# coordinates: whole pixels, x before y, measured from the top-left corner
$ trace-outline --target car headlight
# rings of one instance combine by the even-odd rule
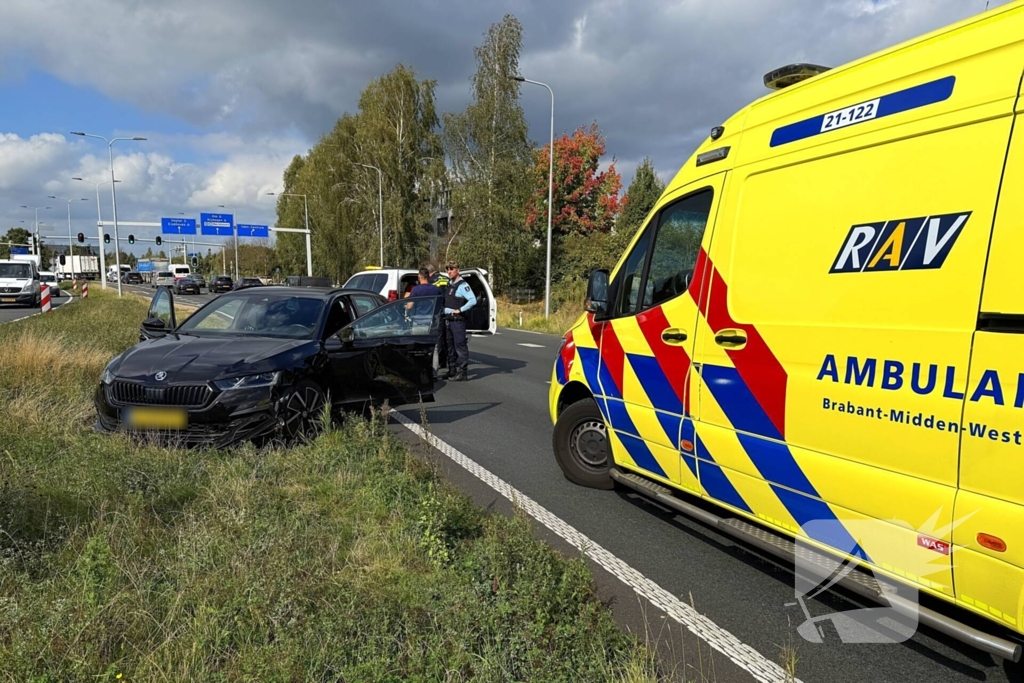
[[[108,365],[104,370],[102,374],[100,379],[101,383],[107,385],[111,384],[114,380],[115,376]]]
[[[280,372],[264,373],[244,376],[215,381],[214,384],[217,388],[223,391],[238,389],[246,389],[266,387],[276,384],[280,376]]]
[[[34,285],[34,281],[30,280],[24,286],[22,291],[28,291],[32,289]]]

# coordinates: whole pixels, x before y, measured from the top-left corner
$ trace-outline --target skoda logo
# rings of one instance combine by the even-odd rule
[[[161,381],[165,379],[166,379],[167,374],[165,371],[161,371],[157,373],[156,372],[155,379],[157,381]]]

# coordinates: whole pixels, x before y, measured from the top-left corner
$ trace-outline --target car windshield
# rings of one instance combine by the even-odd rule
[[[179,332],[201,335],[243,335],[297,338],[312,338],[324,308],[324,300],[317,298],[295,296],[289,293],[279,292],[264,293],[246,292],[222,296],[198,311],[178,327]]]
[[[29,279],[32,277],[32,273],[31,266],[26,263],[0,263],[0,278],[6,278]]]
[[[159,278],[170,278],[174,275],[170,272],[159,272],[157,276]]]
[[[43,275],[41,274],[39,278],[41,282],[55,282],[56,280],[55,276],[51,275]]]

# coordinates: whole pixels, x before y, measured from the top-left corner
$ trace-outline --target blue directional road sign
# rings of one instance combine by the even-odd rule
[[[10,254],[23,254],[28,255],[29,251],[28,247],[11,247]]]
[[[188,258],[195,258],[199,256],[200,255],[196,252],[188,252]]]
[[[266,225],[242,224],[237,225],[238,236],[240,237],[269,238],[269,227]]]
[[[192,218],[161,218],[161,226],[163,234],[196,235],[196,220]]]
[[[233,236],[234,219],[232,214],[200,213],[201,225],[201,234],[206,235]]]
[[[137,261],[137,272],[153,272],[155,264],[150,260],[143,260],[141,259]]]

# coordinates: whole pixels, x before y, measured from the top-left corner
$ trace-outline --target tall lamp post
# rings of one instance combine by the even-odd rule
[[[38,227],[39,223],[38,218],[38,210],[48,210],[52,208],[48,206],[42,207],[30,207],[26,205],[21,205],[20,208],[34,210],[35,216],[31,244],[32,249],[31,250],[34,254],[38,251],[37,247],[38,235]]]
[[[307,259],[307,275],[312,278],[311,238],[308,219],[308,206],[307,195],[303,194],[287,193],[282,193],[278,194],[271,192],[267,192],[267,196],[277,196],[302,197],[304,201],[305,219],[305,236]]]
[[[382,199],[382,195],[383,175],[381,169],[375,166],[356,162],[351,162],[355,165],[375,170],[378,174],[379,184],[379,190],[378,194],[379,206],[378,210],[379,218],[380,244],[380,266],[384,268],[384,251],[383,228]]]
[[[96,138],[108,143],[109,168],[111,179],[112,204],[114,228],[115,254],[115,260],[117,272],[116,280],[117,284],[118,296],[122,297],[122,287],[120,265],[120,254],[117,217],[116,208],[116,182],[114,176],[114,172],[112,150],[112,146],[114,142],[126,140],[131,141],[146,141],[145,137],[134,136],[108,139],[98,135],[72,131],[71,134],[86,137]]]
[[[73,243],[70,204],[74,201],[89,201],[85,198],[75,199],[77,198],[68,198],[53,196],[47,196],[51,199],[66,201],[67,205],[68,232],[69,246],[69,258],[71,262],[71,269],[72,279],[75,279],[75,268],[73,258]]]
[[[87,181],[80,177],[72,177],[72,180],[81,181],[94,185],[96,193],[97,213],[97,225],[98,247],[100,263],[100,274],[101,288],[106,289],[107,284],[106,277],[105,251],[103,239],[101,210],[99,190],[99,186],[110,183],[111,181],[105,181],[99,182]],[[120,183],[120,179],[113,182]]]
[[[552,249],[553,171],[553,158],[554,150],[553,146],[554,120],[554,96],[553,91],[547,84],[525,78],[521,76],[511,76],[515,81],[533,84],[547,88],[550,94],[551,102],[549,157],[548,217],[546,263],[545,290],[545,318],[549,317],[550,309],[551,267]]]
[[[234,248],[234,267],[235,281],[239,281],[239,266],[238,243],[238,238],[237,221],[232,209],[225,205],[218,205],[218,208],[221,208],[231,212],[233,220],[232,221],[232,225]]]

